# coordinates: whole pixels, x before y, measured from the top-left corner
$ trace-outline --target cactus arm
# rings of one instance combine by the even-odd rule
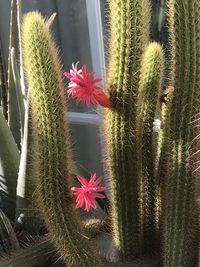
[[[138,199],[139,205],[139,221],[141,242],[145,252],[155,249],[155,234],[156,230],[155,215],[155,164],[153,148],[153,124],[157,111],[159,108],[159,100],[161,89],[163,73],[163,68],[164,62],[162,49],[160,45],[154,42],[148,45],[144,53],[141,66],[139,88],[137,104],[136,125],[136,135],[137,157],[137,169],[139,185]]]
[[[23,43],[24,61],[30,93],[30,98],[32,115],[35,132],[34,144],[36,142],[35,148],[37,152],[35,156],[36,172],[36,197],[41,211],[43,215],[51,237],[59,252],[61,257],[68,266],[98,266],[102,266],[101,262],[95,250],[90,244],[83,230],[74,208],[74,204],[72,203],[70,171],[71,167],[70,160],[71,156],[67,126],[66,121],[64,99],[64,94],[60,69],[57,57],[57,52],[50,34],[48,25],[46,25],[43,19],[38,13],[33,12],[25,15],[23,26]]]
[[[0,114],[0,168],[0,173],[1,181],[0,186],[1,204],[1,208],[11,221],[14,221],[15,208],[16,204],[16,191],[18,171],[20,159],[20,155],[15,142],[13,138],[12,134],[1,111]]]
[[[141,250],[138,240],[138,224],[137,191],[136,162],[135,139],[135,124],[136,102],[139,80],[138,72],[139,74],[142,53],[149,41],[149,30],[150,6],[148,0],[136,1],[127,1],[109,0],[110,10],[110,54],[108,72],[108,79],[107,86],[114,109],[105,111],[105,138],[107,154],[108,175],[111,185],[111,201],[113,232],[115,245],[122,259],[131,259],[136,257],[140,254]]]
[[[164,252],[163,265],[166,267],[183,267],[194,266],[194,258],[195,249],[193,248],[196,236],[195,230],[196,226],[196,220],[195,187],[197,175],[194,171],[194,164],[195,158],[193,157],[199,149],[198,143],[194,141],[198,133],[195,123],[193,123],[195,117],[199,111],[200,103],[200,46],[200,23],[199,19],[200,3],[198,0],[168,0],[169,24],[169,31],[172,49],[172,63],[171,82],[175,89],[173,94],[171,112],[170,125],[171,156],[169,161],[170,171],[170,175],[167,184],[167,190],[165,198],[166,203],[164,217]]]
[[[20,151],[21,146],[21,142],[20,121],[20,117],[18,104],[16,100],[17,98],[14,79],[12,70],[11,61],[11,47],[15,47],[16,51],[18,49],[17,44],[17,9],[16,0],[12,0],[11,3],[11,7],[10,28],[10,39],[9,48],[8,69],[8,123],[15,140]]]

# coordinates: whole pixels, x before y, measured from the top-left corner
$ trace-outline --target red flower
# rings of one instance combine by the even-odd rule
[[[82,107],[86,103],[88,107],[92,104],[95,105],[99,104],[105,107],[111,108],[112,104],[107,95],[103,92],[101,88],[96,85],[94,85],[102,80],[101,78],[93,79],[94,72],[89,72],[87,73],[86,69],[86,65],[82,66],[82,68],[78,70],[77,71],[77,66],[79,62],[75,63],[77,64],[72,64],[72,68],[68,74],[68,72],[64,72],[65,76],[70,79],[70,81],[68,87],[68,96],[70,96],[75,99],[76,99],[76,104],[82,103]]]
[[[89,182],[84,179],[83,177],[77,176],[77,178],[82,185],[80,188],[76,187],[72,187],[71,189],[74,193],[76,204],[76,208],[79,208],[84,206],[85,203],[85,209],[88,213],[90,211],[91,207],[95,209],[99,206],[98,205],[95,199],[97,198],[101,198],[101,199],[105,198],[105,196],[98,192],[101,192],[105,190],[105,186],[99,185],[99,184],[103,178],[102,176],[100,177],[96,180],[96,173],[93,174],[92,173]]]

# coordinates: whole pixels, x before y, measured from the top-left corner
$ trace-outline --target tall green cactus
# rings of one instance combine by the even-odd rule
[[[164,62],[162,49],[161,46],[154,42],[149,44],[145,51],[142,61],[138,97],[137,101],[136,126],[136,137],[137,159],[138,191],[138,200],[139,212],[138,210],[140,241],[145,251],[148,252],[155,249],[155,234],[156,230],[155,211],[156,198],[155,163],[154,141],[153,124],[155,117],[158,112],[160,104],[159,101],[162,83]]]
[[[71,182],[70,176],[71,160],[71,150],[69,142],[69,136],[66,121],[66,111],[64,105],[64,94],[60,69],[60,65],[57,58],[57,51],[50,34],[49,29],[44,20],[38,13],[33,12],[25,15],[22,32],[24,55],[24,61],[30,92],[30,98],[33,122],[35,129],[36,168],[36,176],[35,174],[37,188],[35,194],[49,230],[51,238],[59,251],[62,258],[68,266],[101,266],[101,262],[95,251],[90,244],[86,235],[83,230],[75,211],[70,190]]]
[[[106,111],[105,128],[106,134],[108,171],[110,179],[111,185],[112,214],[114,241],[121,257],[125,259],[131,259],[139,256],[141,249],[139,242],[138,227],[138,183],[136,173],[136,148],[135,131],[136,109],[136,104],[139,81],[139,74],[142,54],[149,41],[149,31],[150,5],[148,0],[133,0],[129,1],[125,0],[109,0],[110,10],[110,27],[111,31],[110,38],[110,56],[107,85],[113,105],[113,110]]]
[[[165,199],[166,203],[164,210],[164,267],[185,267],[194,266],[195,255],[195,249],[194,244],[196,235],[195,231],[196,217],[197,219],[195,200],[195,186],[197,175],[195,171],[195,159],[194,155],[199,151],[199,145],[196,139],[198,134],[195,122],[195,118],[200,108],[200,22],[199,18],[200,12],[200,0],[167,0],[168,7],[169,31],[171,43],[172,59],[172,65],[170,81],[174,88],[174,92],[172,100],[170,123],[170,128],[171,156],[168,165],[170,169],[169,174]]]

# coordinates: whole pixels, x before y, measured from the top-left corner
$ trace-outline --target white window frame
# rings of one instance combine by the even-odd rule
[[[103,39],[103,34],[101,14],[100,0],[86,0],[87,17],[89,30],[90,46],[91,50],[92,64],[94,73],[95,71],[95,76],[98,77],[102,77],[104,81],[101,83],[102,87],[104,87],[106,74],[104,46]],[[68,119],[71,124],[90,125],[95,125],[99,126],[102,120],[101,109],[102,108],[98,108],[97,111],[98,114],[87,113],[73,112],[68,112]]]

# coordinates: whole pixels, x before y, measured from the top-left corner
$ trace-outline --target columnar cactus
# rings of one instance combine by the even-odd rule
[[[195,163],[197,154],[199,151],[199,145],[197,141],[198,132],[197,123],[195,120],[200,108],[200,22],[199,18],[200,12],[200,0],[167,0],[169,20],[169,32],[172,52],[170,81],[174,88],[170,116],[170,134],[171,156],[169,159],[169,175],[166,185],[167,188],[165,197],[164,216],[164,267],[183,267],[194,266],[195,254],[195,241],[196,235],[195,231],[197,220],[197,211],[195,201],[195,185],[198,173],[194,170],[198,167]]]
[[[66,112],[64,98],[64,93],[60,71],[60,66],[57,57],[57,51],[51,37],[48,26],[42,17],[37,13],[33,12],[25,16],[22,31],[24,58],[27,78],[30,90],[30,99],[33,122],[35,129],[35,148],[37,152],[34,155],[36,159],[35,166],[36,173],[35,175],[37,188],[35,193],[41,210],[49,230],[51,238],[60,252],[61,257],[68,266],[101,266],[101,262],[95,251],[89,243],[88,238],[82,228],[75,211],[70,189],[71,185],[71,179],[70,168],[72,168],[71,161],[71,148],[69,142],[69,135],[66,122]]]
[[[143,56],[141,66],[139,86],[137,102],[136,125],[136,140],[137,156],[138,202],[139,212],[138,210],[139,225],[139,229],[138,229],[144,251],[147,251],[155,249],[155,244],[156,220],[155,213],[156,197],[155,164],[155,160],[153,124],[157,113],[159,112],[160,105],[159,101],[162,83],[163,73],[163,67],[164,63],[163,54],[161,46],[156,43],[150,43],[147,47]]]
[[[140,198],[136,170],[137,170],[136,153],[135,125],[136,119],[136,105],[139,82],[139,76],[142,53],[149,41],[149,31],[150,5],[148,0],[121,1],[117,0],[109,0],[110,10],[110,25],[111,29],[110,38],[110,56],[107,87],[109,91],[111,100],[113,103],[113,109],[106,111],[105,125],[107,149],[107,157],[108,173],[111,184],[111,200],[114,241],[121,257],[125,259],[131,259],[140,255],[141,251],[140,236],[138,232],[139,228],[139,215],[138,198]]]

